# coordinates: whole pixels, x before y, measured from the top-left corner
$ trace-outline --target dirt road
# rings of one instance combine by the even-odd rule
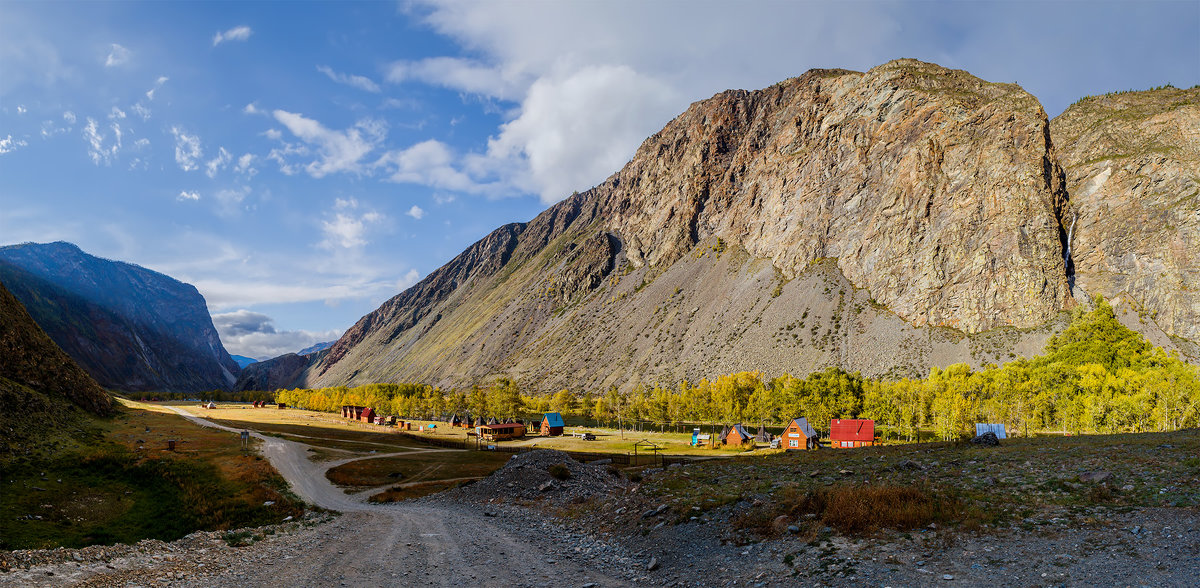
[[[558,586],[569,585],[624,586],[630,583],[571,560],[571,555],[551,551],[520,536],[519,530],[498,527],[487,519],[447,508],[403,504],[381,505],[364,502],[369,492],[347,494],[326,480],[325,470],[355,458],[319,463],[307,459],[309,445],[250,432],[263,442],[262,452],[301,497],[318,506],[346,514],[310,533],[247,548],[247,556],[211,577],[184,585],[314,586],[378,586],[402,583],[426,586],[459,585],[465,581],[486,586]],[[241,430],[222,426],[176,408],[171,409],[197,424],[237,433]],[[360,459],[385,457],[374,455]]]

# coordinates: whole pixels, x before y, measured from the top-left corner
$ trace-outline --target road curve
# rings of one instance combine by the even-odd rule
[[[276,586],[386,586],[390,585],[457,586],[467,583],[483,586],[626,586],[630,583],[573,560],[568,545],[562,545],[551,553],[519,535],[519,530],[502,527],[468,509],[461,510],[425,504],[374,504],[365,502],[366,493],[348,495],[331,484],[324,475],[330,463],[313,463],[307,456],[308,445],[250,431],[251,435],[263,441],[262,452],[302,499],[324,508],[345,514],[313,531],[316,535],[304,547],[275,555],[282,565],[236,564],[217,576],[215,585]],[[196,424],[237,433],[243,430],[219,425],[175,407],[167,407]],[[280,549],[265,544],[263,549]]]

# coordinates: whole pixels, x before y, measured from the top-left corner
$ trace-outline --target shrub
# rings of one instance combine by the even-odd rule
[[[961,512],[961,505],[953,499],[935,496],[925,489],[913,486],[866,486],[839,486],[804,491],[791,487],[780,490],[772,501],[738,515],[732,522],[735,528],[751,530],[762,535],[769,536],[779,533],[773,524],[777,517],[785,515],[792,520],[806,515],[816,515],[809,518],[822,526],[828,526],[847,534],[868,534],[884,528],[907,531],[935,522],[943,522],[951,519]]]
[[[563,464],[552,464],[547,469],[551,476],[559,480],[566,480],[570,478],[571,474],[570,470]]]

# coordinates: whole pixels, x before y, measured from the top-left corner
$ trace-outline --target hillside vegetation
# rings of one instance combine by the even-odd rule
[[[1099,298],[1093,311],[1078,310],[1066,330],[1050,339],[1042,355],[974,371],[962,363],[932,370],[926,378],[893,380],[871,379],[833,367],[801,378],[786,374],[765,382],[758,372],[742,372],[699,381],[638,388],[626,394],[615,386],[599,393],[564,390],[549,396],[525,396],[514,382],[503,378],[488,388],[448,391],[421,384],[392,384],[276,391],[276,400],[300,407],[331,412],[346,404],[370,406],[383,413],[421,419],[463,412],[486,417],[516,417],[548,410],[599,421],[650,421],[664,424],[745,422],[779,424],[804,415],[820,430],[831,418],[872,418],[904,438],[914,438],[919,430],[933,428],[943,440],[968,434],[974,422],[1005,422],[1013,435],[1047,431],[1094,433],[1169,431],[1196,425],[1200,410],[1200,376],[1196,368],[1148,343],[1142,336],[1119,323],[1110,304]]]

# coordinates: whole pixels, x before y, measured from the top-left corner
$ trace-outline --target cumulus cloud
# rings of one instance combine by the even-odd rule
[[[114,67],[123,65],[129,61],[132,55],[130,50],[118,44],[111,44],[109,52],[104,63],[105,67]]]
[[[328,129],[316,120],[307,118],[302,115],[281,110],[275,110],[273,114],[276,120],[283,125],[295,136],[316,150],[319,158],[304,165],[304,169],[312,176],[318,178],[337,172],[362,173],[361,160],[377,147],[386,136],[386,129],[382,122],[369,119],[361,120],[352,127],[342,131]]]
[[[321,228],[325,238],[318,244],[322,249],[353,248],[361,247],[367,244],[365,235],[370,225],[383,221],[383,216],[375,211],[358,212],[359,204],[356,199],[336,199],[333,212],[321,223]]]
[[[27,109],[22,105],[18,105],[16,108],[18,114],[23,114],[27,112]]]
[[[205,173],[210,178],[215,178],[218,172],[232,161],[232,154],[223,147],[219,147],[218,156],[205,163],[206,168]]]
[[[176,200],[183,201],[198,201],[200,198],[200,194],[196,191],[190,191],[184,190],[179,193]]]
[[[215,47],[224,42],[231,41],[246,41],[253,33],[252,29],[248,26],[242,25],[224,31],[218,32],[213,36],[212,45]]]
[[[246,176],[251,177],[257,174],[257,169],[252,166],[256,157],[253,154],[247,153],[239,157],[235,166],[235,171]]]
[[[426,212],[418,206],[414,205],[405,213],[415,219],[419,220],[423,218]]]
[[[342,331],[336,330],[323,331],[289,330],[278,329],[270,316],[248,310],[242,309],[236,311],[212,315],[213,322],[224,346],[229,353],[263,360],[298,351],[318,343],[335,340],[340,337]]]
[[[108,117],[110,120],[125,119],[127,114],[119,108],[115,106],[113,106]]]
[[[170,130],[175,139],[175,160],[179,166],[184,171],[192,171],[198,169],[198,161],[203,156],[199,137],[194,135],[189,135],[181,128],[177,126],[173,126]]]
[[[388,151],[372,166],[385,170],[389,180],[398,183],[412,183],[430,186],[442,189],[478,193],[486,191],[489,187],[477,182],[463,170],[455,166],[459,164],[455,154],[446,143],[431,139],[416,144],[405,149]]]
[[[248,103],[243,109],[243,113],[248,114],[258,114],[262,112],[262,111],[258,109],[255,103]]]
[[[62,116],[63,120],[70,124],[75,124],[77,119],[74,113],[70,111],[65,111]]]
[[[10,134],[4,138],[0,140],[0,155],[7,154],[27,145],[26,141],[18,139],[14,139]]]
[[[87,116],[87,123],[82,131],[88,150],[88,155],[97,166],[102,163],[107,166],[116,158],[121,148],[122,130],[119,124],[115,122],[108,127],[111,134],[102,129],[97,121]]]
[[[332,80],[337,83],[357,88],[361,90],[373,93],[377,93],[381,92],[381,88],[373,81],[367,77],[336,72],[329,67],[321,65],[316,67],[318,71],[324,74]]]

